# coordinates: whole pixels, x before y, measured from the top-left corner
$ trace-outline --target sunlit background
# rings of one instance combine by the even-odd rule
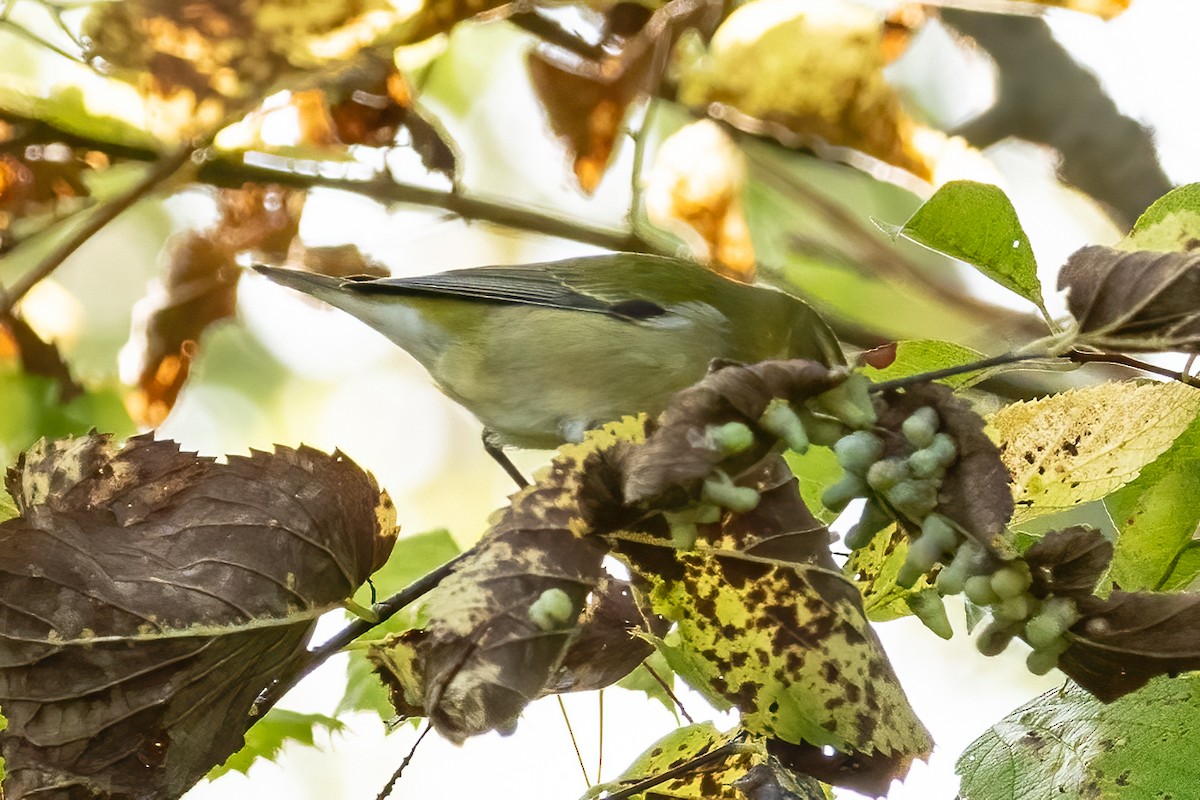
[[[248,273],[240,281],[238,319],[208,331],[191,380],[158,433],[208,455],[236,454],[278,443],[340,449],[373,473],[395,499],[404,535],[445,527],[462,547],[473,542],[514,487],[479,447],[479,424],[438,392],[415,361],[352,319]],[[588,198],[563,183],[564,157],[542,128],[540,112],[528,90],[517,32],[503,26],[461,26],[449,55],[428,74],[424,87],[431,105],[462,147],[463,183],[481,194],[517,194],[524,203],[594,220],[618,222],[628,202],[632,148],[625,146],[595,196]],[[1163,167],[1175,184],[1200,180],[1193,77],[1200,74],[1200,8],[1185,0],[1135,0],[1130,10],[1110,23],[1069,11],[1046,13],[1056,36],[1098,76],[1123,111],[1153,127]],[[952,798],[957,790],[953,763],[965,746],[1011,709],[1061,681],[1055,673],[1039,679],[1026,673],[1021,645],[992,660],[979,655],[961,627],[962,611],[950,606],[959,635],[944,643],[911,618],[877,626],[912,703],[938,744],[929,765],[917,763],[905,784],[892,787],[892,800]],[[145,203],[118,220],[66,263],[26,304],[29,317],[60,341],[82,378],[111,380],[130,324],[130,310],[155,272],[158,247],[168,232],[195,225],[212,207],[200,193],[183,193],[165,205]],[[308,245],[351,243],[402,275],[484,264],[538,261],[590,252],[585,246],[545,238],[515,236],[484,224],[468,224],[436,210],[385,208],[361,197],[319,189],[310,193],[300,233]],[[533,703],[513,736],[484,735],[459,748],[429,736],[417,752],[393,796],[569,798],[583,794],[586,786],[559,703],[552,698]],[[280,759],[194,787],[188,798],[286,797],[331,799],[375,797],[410,749],[417,729],[405,724],[388,734],[375,715],[347,715],[347,729],[308,747],[288,745]],[[1123,234],[1087,199],[1055,181],[1053,153],[1033,145],[1006,140],[985,153],[1029,234],[1048,287],[1065,256],[1083,244],[1113,242]],[[666,708],[637,694],[614,689],[563,698],[589,779],[611,780],[642,750],[680,723]],[[987,106],[993,92],[989,65],[981,55],[961,53],[948,33],[933,24],[892,68],[892,76],[944,127]],[[345,657],[335,657],[287,696],[284,707],[332,714],[344,686]],[[0,40],[0,58],[26,58],[42,81],[53,69],[17,43]],[[692,716],[713,715],[697,694],[680,694]],[[536,470],[548,453],[516,453],[515,460],[526,471]],[[322,620],[318,639],[344,624],[343,614]],[[991,285],[967,275],[980,292],[993,292]],[[400,157],[395,169],[416,171]],[[995,302],[1018,302],[995,291]]]

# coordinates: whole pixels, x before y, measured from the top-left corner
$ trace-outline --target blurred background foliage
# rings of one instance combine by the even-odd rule
[[[478,422],[439,393],[409,357],[352,319],[293,296],[242,270],[251,261],[285,262],[332,274],[416,274],[483,264],[531,262],[619,248],[691,256],[735,277],[772,283],[811,301],[853,349],[899,340],[935,339],[994,355],[1046,331],[1032,306],[997,293],[956,261],[881,233],[872,220],[901,224],[939,184],[959,177],[997,183],[1010,195],[1035,250],[1045,286],[1075,247],[1118,240],[1141,210],[1170,187],[1200,177],[1182,101],[1197,56],[1178,38],[1197,14],[1178,1],[1080,1],[1050,13],[1034,2],[940,5],[765,0],[727,5],[706,0],[540,6],[451,1],[128,0],[124,2],[2,0],[0,21],[0,461],[9,465],[33,440],[96,429],[126,435],[149,428],[205,454],[242,453],[278,442],[342,450],[374,473],[396,500],[404,533],[444,529],[462,546],[473,541],[512,487],[478,447]],[[997,689],[975,727],[960,719],[929,723],[949,750],[1047,682],[1013,669],[1013,687]],[[341,779],[318,781],[296,760],[287,790],[299,796],[356,796]],[[988,385],[1005,398],[1030,396],[1088,378],[1055,374]],[[323,670],[324,688],[296,701],[301,710],[331,711],[345,679],[336,667]],[[525,796],[559,796],[570,777],[547,771]],[[916,634],[937,660],[955,659],[953,647]],[[556,732],[554,767],[575,762]],[[914,779],[911,798],[949,778]],[[533,470],[546,454],[518,453],[518,464]],[[900,654],[898,671],[928,662]],[[939,686],[949,692],[960,679],[942,673]],[[628,743],[630,758],[653,736]]]

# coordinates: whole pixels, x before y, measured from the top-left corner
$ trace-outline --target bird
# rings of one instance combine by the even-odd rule
[[[253,269],[273,281],[333,305],[380,332],[423,365],[442,392],[471,411],[484,426],[484,438],[494,455],[502,446],[545,450],[581,440],[588,429],[642,411],[653,416],[664,410],[673,394],[701,379],[715,360],[749,363],[778,358],[804,358],[835,366],[845,361],[837,339],[817,313],[800,299],[775,289],[738,283],[690,261],[636,253],[612,253],[534,264],[457,269],[419,277],[333,277],[291,269],[256,264]]]

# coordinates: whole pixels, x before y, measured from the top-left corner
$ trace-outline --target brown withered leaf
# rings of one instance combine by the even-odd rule
[[[84,179],[89,172],[107,170],[111,158],[102,152],[62,141],[61,134],[37,122],[0,115],[0,253],[7,251],[34,233],[88,205],[91,193]]]
[[[560,50],[544,47],[530,53],[528,63],[532,84],[548,115],[551,127],[565,142],[573,162],[576,179],[585,192],[593,192],[606,170],[628,108],[638,97],[656,89],[667,67],[671,50],[680,35],[687,29],[697,29],[706,37],[714,30],[722,11],[722,4],[713,0],[670,0],[650,16],[636,33],[622,28],[608,41],[605,54],[596,60],[584,59]]]
[[[775,437],[759,428],[758,423],[768,404],[776,397],[797,403],[821,393],[842,382],[847,374],[810,361],[764,361],[750,366],[724,365],[712,370],[698,383],[676,394],[658,421],[658,426],[645,445],[628,450],[622,461],[624,499],[629,503],[651,501],[663,505],[663,495],[669,493],[676,502],[683,502],[696,494],[701,483],[720,463],[728,474],[735,475],[755,465],[775,442]],[[729,422],[741,422],[757,433],[754,447],[730,459],[705,435],[708,428]],[[673,504],[669,497],[665,505]]]
[[[510,731],[526,705],[539,696],[556,675],[576,631],[588,597],[602,582],[601,562],[607,550],[601,538],[588,535],[612,508],[619,508],[612,466],[606,464],[604,451],[585,444],[565,448],[538,481],[517,494],[461,565],[426,598],[430,625],[388,637],[367,652],[400,715],[424,715],[441,735],[456,743],[489,730]]]
[[[1091,597],[1076,601],[1083,618],[1069,630],[1070,647],[1059,657],[1059,668],[1100,700],[1110,702],[1143,686],[1153,677],[1200,669],[1200,593],[1162,593],[1113,591],[1107,598]]]
[[[248,184],[240,189],[228,189],[217,192],[219,219],[212,228],[202,231],[187,231],[170,238],[162,255],[166,272],[134,306],[130,337],[120,353],[122,379],[140,389],[128,401],[130,415],[143,426],[157,427],[170,412],[187,378],[201,337],[209,325],[233,315],[236,307],[236,289],[240,271],[235,261],[238,254],[247,250],[268,261],[283,260],[298,231],[304,194],[274,187]]]
[[[1070,647],[1059,657],[1058,667],[1099,699],[1108,703],[1138,689],[1154,677],[1200,669],[1200,593],[1111,592],[1107,597],[1098,597],[1093,592],[1112,559],[1113,547],[1099,531],[1082,526],[1049,532],[1024,553],[1033,574],[1032,594],[1042,599],[1050,594],[1073,599],[1082,618],[1069,629]]]
[[[64,404],[84,393],[84,389],[73,377],[67,364],[54,343],[44,341],[29,325],[22,317],[10,311],[0,311],[0,329],[6,333],[20,358],[22,368],[25,373],[50,378],[59,386],[58,401]]]
[[[8,776],[3,787],[6,797],[176,797],[241,746],[250,708],[260,692],[299,663],[318,616],[344,600],[385,561],[395,540],[394,510],[371,478],[341,454],[329,455],[305,448],[231,457],[226,465],[180,451],[175,443],[141,436],[120,447],[103,435],[36,444],[6,476],[21,515],[0,524],[0,704],[9,723],[0,740]]]
[[[1097,583],[1113,558],[1114,548],[1097,530],[1084,526],[1074,526],[1049,532],[1027,549],[1023,557],[1029,565],[1032,576],[1031,593],[1041,600],[1051,594],[1068,597],[1078,600],[1092,596],[1097,588]]]
[[[644,632],[660,637],[666,634],[669,625],[666,620],[650,612],[627,581],[605,576],[590,596],[578,624],[578,629],[563,658],[558,673],[543,690],[544,694],[601,689],[615,683],[638,667],[655,650],[651,642],[638,634]]]
[[[1058,288],[1067,290],[1068,308],[1078,322],[1082,341],[1097,347],[1128,351],[1154,351],[1171,350],[1197,353],[1200,348],[1200,254],[1180,252],[1130,251],[1101,246],[1089,246],[1076,251],[1064,265],[1059,275]]]
[[[989,548],[993,553],[1006,557],[1014,556],[1007,538],[1006,526],[1013,514],[1014,502],[1009,486],[1011,480],[997,447],[984,432],[985,421],[963,400],[957,397],[949,387],[932,383],[912,385],[901,392],[885,392],[886,409],[880,412],[879,427],[892,431],[891,441],[899,441],[902,420],[920,407],[929,406],[937,412],[941,430],[953,438],[957,448],[957,459],[948,467],[938,495],[937,511],[955,521],[975,539]]]

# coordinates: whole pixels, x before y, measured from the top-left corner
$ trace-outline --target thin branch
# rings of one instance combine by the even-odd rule
[[[411,762],[418,747],[431,729],[431,725],[427,723],[422,731],[397,769],[390,778],[387,783],[377,796],[376,800],[385,800],[390,795],[396,784],[401,777],[403,772]]]
[[[90,68],[92,66],[77,54],[71,53],[30,31],[23,26],[5,17],[0,17],[0,26],[31,42],[38,47],[46,50],[73,62]]]
[[[661,687],[679,711],[682,717],[690,724],[694,724],[694,719],[691,717],[682,703],[667,683],[647,662],[643,661],[641,665]]]
[[[83,223],[62,241],[32,269],[17,279],[7,292],[0,294],[0,304],[7,312],[36,284],[47,277],[81,246],[110,222],[160,185],[190,164],[196,148],[188,144],[155,162],[140,180],[122,194],[115,197],[94,209]]]
[[[532,209],[442,190],[379,179],[366,181],[317,173],[316,169],[303,173],[286,171],[249,163],[218,159],[203,165],[198,176],[201,181],[219,186],[238,186],[247,181],[267,181],[295,188],[325,187],[347,191],[386,202],[401,202],[441,209],[465,219],[491,223],[507,227],[575,241],[617,251],[656,252],[652,244],[639,235],[625,230],[595,226]]]
[[[709,763],[737,752],[741,744],[736,739],[719,747],[691,759],[677,766],[657,775],[644,779],[616,792],[608,793],[604,795],[605,800],[626,800],[676,777],[690,773]]]
[[[1111,364],[1128,367],[1141,371],[1153,374],[1191,386],[1199,385],[1196,378],[1185,371],[1175,371],[1118,353],[1100,352],[1089,352],[1078,350],[1072,350],[1065,354],[1066,359],[1079,364],[1094,363]]]
[[[568,713],[563,700],[561,694],[555,694],[561,714],[566,726],[585,784],[585,788],[590,788],[592,784],[585,765]]]
[[[386,600],[373,606],[374,620],[356,619],[320,646],[310,651],[302,663],[290,673],[280,678],[260,694],[250,710],[248,724],[252,723],[273,706],[293,687],[330,657],[361,636],[393,616],[401,610],[433,589],[455,570],[467,553],[462,553],[414,582]]]
[[[1044,353],[1017,353],[1006,354],[965,364],[922,373],[873,384],[869,390],[874,393],[880,393],[919,384],[1014,363],[1046,357]]]

